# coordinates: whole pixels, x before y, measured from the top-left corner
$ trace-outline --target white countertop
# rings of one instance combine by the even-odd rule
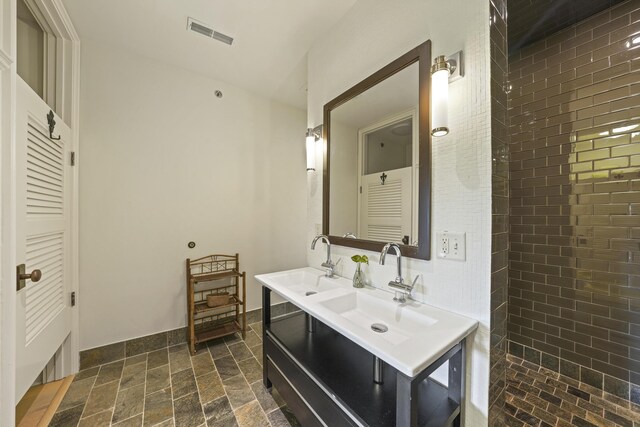
[[[404,304],[394,303],[392,293],[369,287],[358,289],[353,287],[350,279],[338,277],[334,278],[326,278],[323,271],[309,267],[254,276],[259,282],[378,357],[407,376],[413,377],[437,360],[451,348],[476,329],[478,322],[473,319],[428,305],[409,300]],[[370,328],[371,323],[381,323],[388,327],[388,332],[382,333],[375,332]],[[305,295],[311,291],[315,294]]]

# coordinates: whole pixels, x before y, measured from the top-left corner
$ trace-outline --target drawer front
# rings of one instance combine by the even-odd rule
[[[267,367],[269,374],[269,379],[280,395],[285,401],[288,407],[296,417],[302,426],[323,427],[322,423],[310,409],[294,388],[274,364],[271,360],[267,360]]]
[[[267,364],[268,378],[283,397],[303,426],[320,426],[324,424],[331,427],[352,426],[359,425],[354,421],[310,378],[308,374],[299,367],[280,347],[268,334],[264,345],[264,350],[268,359]],[[316,418],[315,414],[322,418],[322,423]]]

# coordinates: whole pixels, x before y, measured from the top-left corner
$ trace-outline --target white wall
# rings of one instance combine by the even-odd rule
[[[331,199],[330,234],[342,236],[348,232],[357,234],[358,199],[354,196],[358,190],[358,171],[357,167],[358,155],[358,129],[352,126],[334,119],[331,128],[332,137],[334,142],[331,146],[330,161],[332,169],[332,179],[330,183],[331,191]],[[320,164],[321,160],[315,163]]]
[[[464,50],[466,77],[450,85],[450,135],[433,140],[432,242],[436,242],[434,232],[443,230],[467,232],[467,262],[435,259],[435,243],[432,243],[432,261],[408,260],[403,263],[405,278],[411,279],[420,274],[415,298],[426,303],[475,318],[481,326],[471,339],[467,389],[466,426],[487,425],[489,368],[490,271],[491,171],[489,69],[489,3],[481,1],[449,0],[404,0],[401,7],[393,0],[360,0],[336,26],[309,52],[308,113],[308,127],[322,123],[324,104],[391,61],[428,39],[432,40],[432,55],[451,54],[459,50]],[[322,219],[322,171],[320,167],[317,172],[308,178],[308,209],[307,242],[312,239]],[[378,266],[379,253],[367,253],[371,263],[365,270],[374,286],[385,288],[384,284],[396,277],[393,266]],[[339,265],[341,276],[353,276],[356,267],[347,257],[363,251],[335,247],[333,259],[344,258]],[[323,261],[324,249],[308,252],[308,265],[317,266]],[[319,163],[322,155],[320,148],[317,153]]]
[[[81,350],[185,326],[186,318],[185,259],[216,253],[240,253],[241,268],[247,271],[248,309],[261,307],[260,289],[252,275],[305,265],[306,238],[304,145],[305,115],[303,111],[279,104],[224,83],[84,39],[82,45],[80,146],[80,286]],[[216,89],[223,91],[222,100],[213,96]],[[197,243],[196,249],[188,249],[187,243],[192,240]]]

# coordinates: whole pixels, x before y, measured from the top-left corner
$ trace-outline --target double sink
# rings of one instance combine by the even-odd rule
[[[350,280],[341,277],[327,278],[321,270],[309,267],[255,276],[259,282],[367,350],[409,377],[416,375],[436,360],[473,331],[477,326],[478,321],[434,307],[410,300],[402,305],[392,301],[393,294],[376,288],[353,288]]]

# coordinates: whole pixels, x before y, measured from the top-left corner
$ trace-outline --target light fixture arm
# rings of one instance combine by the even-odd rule
[[[322,138],[323,128],[323,124],[321,124],[313,128],[308,128],[307,131],[307,137],[312,136],[315,138],[315,142]]]

